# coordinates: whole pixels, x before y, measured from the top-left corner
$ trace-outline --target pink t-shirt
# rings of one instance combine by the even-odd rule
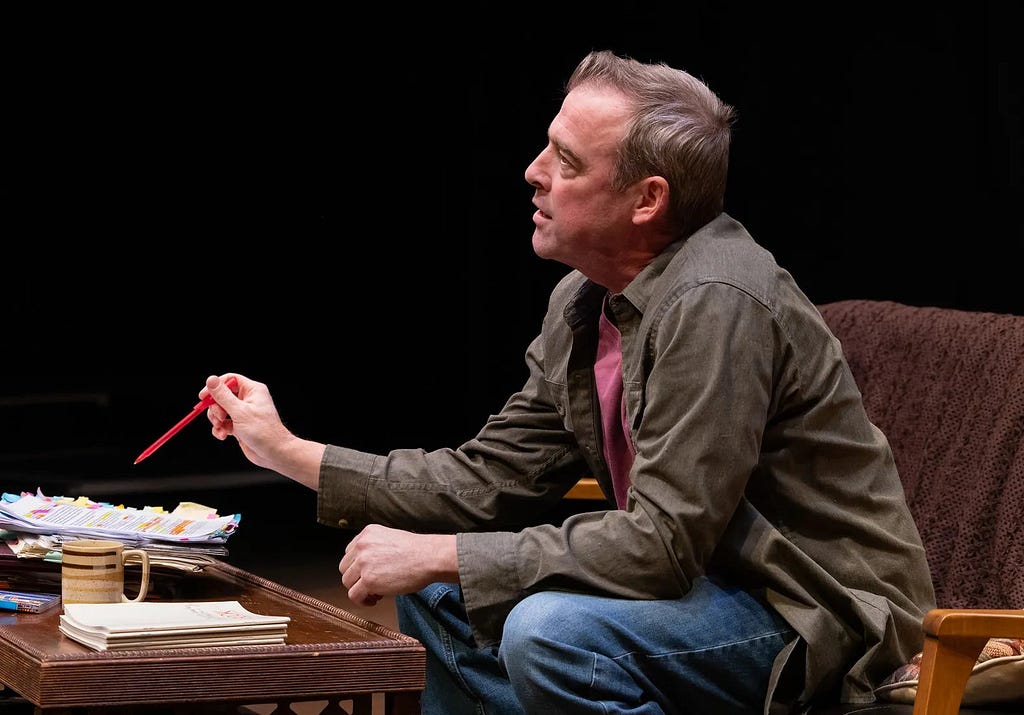
[[[621,334],[602,309],[599,324],[599,334],[597,354],[594,369],[599,401],[604,445],[604,455],[611,473],[616,503],[620,509],[626,506],[626,495],[630,482],[629,474],[634,456],[631,440],[627,436],[625,403],[623,399],[623,387],[621,363]]]

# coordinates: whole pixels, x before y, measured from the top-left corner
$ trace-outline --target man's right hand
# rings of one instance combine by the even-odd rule
[[[315,490],[318,486],[320,462],[326,445],[298,438],[284,426],[267,386],[237,373],[226,373],[220,376],[212,375],[207,378],[205,387],[199,392],[200,400],[210,395],[216,402],[207,409],[207,416],[211,423],[213,436],[222,441],[233,435],[248,460],[254,464],[277,472]],[[236,391],[232,391],[225,382],[233,376],[237,382]]]

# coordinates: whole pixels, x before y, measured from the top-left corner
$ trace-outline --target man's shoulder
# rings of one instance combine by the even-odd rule
[[[715,286],[728,287],[747,294],[776,314],[795,307],[804,308],[808,301],[790,273],[780,266],[771,252],[755,240],[743,225],[724,213],[686,239],[658,278],[655,293],[665,298],[678,299],[692,290]]]
[[[681,252],[696,257],[709,259],[717,258],[729,261],[744,257],[761,262],[768,266],[776,266],[774,255],[759,243],[746,228],[744,225],[726,213],[722,213],[718,217],[699,229],[686,240]]]
[[[695,286],[699,284],[723,282],[744,285],[764,286],[775,283],[779,279],[780,268],[773,254],[757,242],[742,224],[724,213],[697,231],[685,240],[664,267],[659,279],[681,285]]]

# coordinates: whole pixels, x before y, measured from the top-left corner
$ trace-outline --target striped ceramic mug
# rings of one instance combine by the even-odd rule
[[[141,549],[125,549],[123,543],[111,540],[84,539],[65,542],[61,547],[62,603],[110,603],[143,601],[148,591],[150,566],[148,553]],[[143,565],[139,594],[131,600],[124,594],[124,563],[129,556],[138,557]]]

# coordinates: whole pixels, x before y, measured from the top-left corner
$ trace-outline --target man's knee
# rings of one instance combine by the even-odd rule
[[[530,596],[519,602],[510,612],[504,625],[501,643],[501,650],[504,659],[516,658],[528,660],[542,649],[557,648],[557,644],[578,642],[578,631],[587,627],[587,621],[578,596],[560,592],[541,592]]]

